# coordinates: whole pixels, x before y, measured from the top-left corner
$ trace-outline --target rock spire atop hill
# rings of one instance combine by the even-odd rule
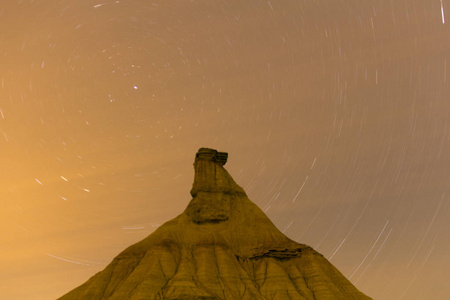
[[[184,212],[177,217],[167,222],[142,241],[129,247],[121,253],[102,271],[95,275],[82,285],[60,298],[65,300],[72,299],[121,299],[194,299],[252,300],[333,299],[371,299],[359,291],[335,268],[320,254],[308,246],[292,241],[279,231],[261,210],[249,200],[243,189],[238,185],[224,168],[228,155],[213,149],[201,148],[196,155],[194,165],[195,172],[193,185],[191,191],[192,198]]]
[[[227,162],[228,154],[224,152],[218,152],[217,150],[206,148],[200,148],[197,153],[195,158],[194,165],[195,174],[194,175],[194,182],[191,191],[191,195],[195,198],[199,192],[216,193],[230,193],[237,192],[245,194],[244,190],[236,184],[232,178],[222,166]]]

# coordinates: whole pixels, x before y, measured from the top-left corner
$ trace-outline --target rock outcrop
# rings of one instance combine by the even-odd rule
[[[250,201],[244,191],[233,179],[223,167],[227,160],[227,154],[212,149],[202,148],[197,153],[194,164],[195,177],[191,193],[193,198],[183,213],[177,217],[167,222],[142,241],[129,247],[121,253],[102,271],[96,274],[85,283],[60,298],[61,300],[132,299],[218,299],[237,300],[332,299],[371,299],[359,291],[333,266],[320,254],[308,246],[294,242],[281,233],[258,207]]]

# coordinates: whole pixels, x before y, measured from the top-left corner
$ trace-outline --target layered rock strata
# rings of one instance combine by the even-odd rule
[[[211,149],[201,148],[197,153],[194,164],[195,177],[191,193],[193,198],[182,214],[164,224],[142,241],[129,247],[121,253],[102,271],[95,275],[82,285],[60,298],[64,300],[75,299],[115,299],[119,300],[130,299],[206,299],[241,300],[348,299],[371,299],[359,291],[333,266],[320,254],[308,246],[292,241],[279,231],[262,211],[247,196],[243,189],[235,183],[233,179],[223,167],[227,160],[228,154]]]

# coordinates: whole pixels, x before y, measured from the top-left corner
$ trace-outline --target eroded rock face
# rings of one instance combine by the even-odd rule
[[[281,300],[290,299],[371,299],[357,290],[348,280],[321,255],[308,246],[294,242],[281,233],[258,207],[250,201],[242,188],[238,186],[223,167],[227,160],[227,154],[212,149],[202,148],[197,153],[194,164],[195,176],[191,194],[193,198],[183,213],[174,219],[164,224],[144,240],[128,248],[118,255],[104,270],[95,275],[84,284],[59,299],[71,299],[209,299],[245,300],[266,299]]]
[[[245,194],[244,190],[234,182],[232,178],[223,167],[227,160],[228,154],[223,152],[217,152],[216,150],[205,148],[200,148],[196,155],[194,164],[195,174],[194,181],[190,194],[195,198],[198,192],[215,193],[240,194]]]

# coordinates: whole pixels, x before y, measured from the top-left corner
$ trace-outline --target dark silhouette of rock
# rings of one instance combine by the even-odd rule
[[[256,300],[269,299],[273,300],[296,299],[371,299],[359,291],[333,266],[320,254],[308,246],[294,242],[281,233],[258,207],[250,201],[242,188],[238,186],[223,167],[227,160],[228,154],[211,149],[202,148],[197,153],[194,164],[195,177],[191,193],[193,198],[183,213],[177,217],[167,222],[142,241],[131,246],[118,255],[105,269],[95,275],[82,285],[60,298],[64,300],[73,299],[121,299],[199,299]]]

